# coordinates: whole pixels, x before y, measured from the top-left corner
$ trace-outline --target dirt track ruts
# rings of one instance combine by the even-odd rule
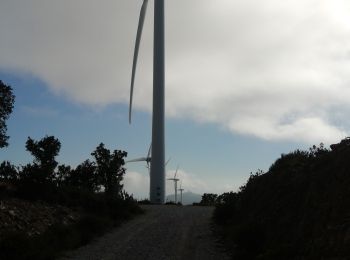
[[[101,237],[91,242],[91,243],[72,252],[67,253],[64,259],[99,259],[103,260],[118,259],[153,259],[199,259],[197,260],[216,259],[220,260],[230,259],[220,246],[212,232],[210,226],[213,207],[176,206],[158,205],[148,205],[143,207],[146,211],[146,213],[130,221]]]

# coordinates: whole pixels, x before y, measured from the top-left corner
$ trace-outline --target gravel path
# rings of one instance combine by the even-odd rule
[[[216,259],[221,260],[230,259],[220,247],[210,229],[210,219],[214,209],[210,207],[197,207],[189,206],[181,207],[177,206],[155,205],[142,206],[147,212],[143,215],[138,217],[128,222],[104,236],[97,239],[87,246],[82,247],[75,251],[68,253],[64,259],[82,259],[86,260],[91,259],[107,260],[112,259],[125,259],[129,260],[136,259],[192,259],[198,259],[202,260],[211,259]]]

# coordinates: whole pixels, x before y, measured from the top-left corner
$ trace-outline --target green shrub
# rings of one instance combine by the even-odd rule
[[[338,259],[346,259],[350,254],[350,241],[346,232],[350,229],[350,223],[347,218],[350,214],[350,173],[350,139],[348,138],[339,143],[331,146],[332,150],[326,150],[322,144],[318,147],[314,146],[308,151],[302,151],[298,150],[282,156],[274,162],[266,174],[260,171],[251,175],[246,184],[236,193],[231,192],[219,196],[214,214],[214,220],[221,225],[226,244],[230,248],[237,259],[321,259],[322,257]]]

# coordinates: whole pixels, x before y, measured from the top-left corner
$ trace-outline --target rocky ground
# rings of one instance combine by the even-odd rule
[[[97,239],[88,245],[80,248],[75,251],[66,253],[64,259],[105,259],[143,259],[202,259],[200,260],[213,259],[223,260],[231,258],[224,251],[211,229],[211,218],[214,208],[210,207],[178,206],[156,205],[148,205],[143,207],[147,212],[143,215],[138,217],[108,233],[104,236]]]
[[[63,206],[57,205],[50,205],[46,203],[38,201],[29,201],[12,198],[10,199],[0,199],[0,241],[3,234],[13,231],[17,231],[21,233],[25,233],[30,236],[38,235],[42,233],[54,224],[58,223],[67,225],[75,222],[78,220],[79,216],[78,212]]]

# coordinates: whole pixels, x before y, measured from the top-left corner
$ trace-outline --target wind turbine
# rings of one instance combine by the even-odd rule
[[[180,192],[180,199],[182,205],[182,200],[183,202],[182,197],[182,196],[184,189],[182,187],[182,180],[180,184],[180,189],[178,189]]]
[[[165,200],[165,163],[164,124],[164,80],[165,82],[164,70],[164,0],[154,0],[154,46],[153,69],[153,101],[152,124],[152,158],[150,172],[150,199],[151,203],[164,204]],[[134,52],[130,93],[129,118],[129,123],[131,123],[132,100],[137,61],[142,31],[147,8],[148,0],[144,0],[141,8],[137,32]]]
[[[170,180],[174,181],[175,197],[175,203],[177,203],[177,182],[180,180],[177,178],[176,177],[179,166],[178,165],[173,178],[168,178],[168,180]]]
[[[148,169],[150,169],[150,164],[152,159],[151,154],[151,149],[152,145],[151,143],[146,157],[142,157],[134,159],[129,160],[124,163],[136,162],[145,161],[147,165],[145,167]],[[167,165],[171,159],[171,157],[165,162],[165,166],[167,166]]]
[[[148,151],[147,156],[145,157],[138,158],[126,161],[125,163],[134,162],[145,161],[147,165],[146,167],[149,169],[150,168],[151,158],[151,150],[152,144],[151,144]]]

